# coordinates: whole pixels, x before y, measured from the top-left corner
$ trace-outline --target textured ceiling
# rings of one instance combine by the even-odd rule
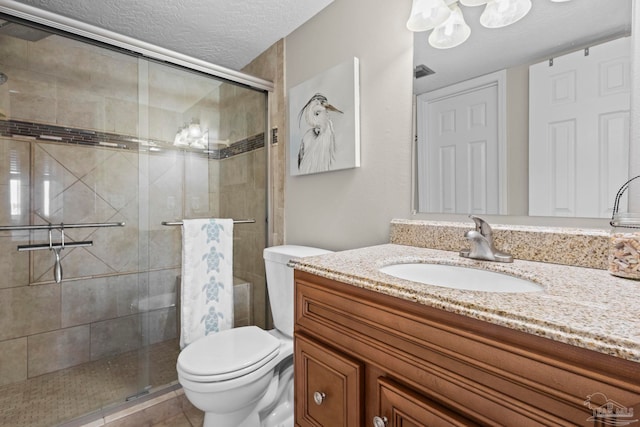
[[[87,23],[161,47],[178,52],[235,70],[240,70],[274,43],[289,34],[334,0],[120,0],[89,1],[85,0],[18,0],[18,2],[49,11]]]

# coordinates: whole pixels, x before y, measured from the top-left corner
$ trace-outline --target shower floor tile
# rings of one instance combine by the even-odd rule
[[[146,360],[147,350],[137,350],[32,378],[25,381],[0,387],[0,427],[52,427],[74,418],[102,409],[111,405],[122,403],[127,396],[137,393],[142,387],[138,384],[139,366]],[[148,351],[150,384],[155,388],[175,381],[177,377],[175,367],[179,349],[178,341],[174,339],[149,346]]]

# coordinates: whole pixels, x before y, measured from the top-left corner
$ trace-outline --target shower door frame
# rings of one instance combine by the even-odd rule
[[[148,43],[79,21],[59,15],[21,3],[11,0],[0,0],[0,12],[28,21],[53,28],[91,40],[139,54],[155,60],[164,61],[226,80],[230,82],[241,84],[251,88],[272,92],[274,88],[273,82],[220,66]]]

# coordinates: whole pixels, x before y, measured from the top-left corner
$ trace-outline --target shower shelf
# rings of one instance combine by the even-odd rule
[[[60,255],[60,251],[66,248],[93,246],[93,241],[81,241],[65,243],[64,229],[87,228],[122,227],[126,224],[123,222],[113,222],[111,223],[94,223],[72,224],[66,224],[62,223],[58,224],[30,225],[4,226],[0,226],[0,231],[37,230],[48,230],[48,243],[21,245],[16,246],[18,251],[50,250],[54,251],[55,258],[54,265],[54,279],[56,283],[61,283],[63,275]],[[54,243],[52,237],[52,230],[59,230],[61,241],[58,243]]]

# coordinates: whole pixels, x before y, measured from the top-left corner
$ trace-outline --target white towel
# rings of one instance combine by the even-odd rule
[[[233,327],[233,219],[193,219],[183,221],[182,279],[181,284],[181,324],[180,347],[183,348],[198,339],[210,334]]]

